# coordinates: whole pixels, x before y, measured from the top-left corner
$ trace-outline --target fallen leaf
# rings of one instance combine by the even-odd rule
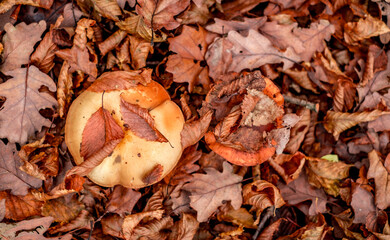
[[[167,71],[173,74],[173,81],[181,83],[188,82],[188,89],[191,94],[195,86],[200,84],[207,90],[210,88],[210,82],[208,68],[204,63],[205,58],[205,54],[207,50],[208,44],[212,41],[213,35],[209,33],[201,27],[199,25],[198,30],[191,27],[184,26],[181,34],[175,38],[171,38],[168,40],[170,44],[169,49],[177,54],[168,56],[166,71]]]
[[[106,55],[108,52],[112,50],[120,44],[127,35],[127,33],[126,32],[122,30],[119,30],[115,32],[105,40],[102,42],[98,44],[98,46],[102,56]]]
[[[56,86],[52,79],[34,66],[30,66],[29,68],[21,68],[6,72],[5,74],[13,77],[13,78],[4,83],[0,84],[0,96],[6,97],[7,99],[0,111],[1,114],[0,119],[1,124],[0,129],[0,137],[5,137],[11,142],[25,143],[28,137],[36,131],[40,131],[43,126],[49,127],[51,125],[51,121],[43,117],[39,112],[40,109],[47,108],[58,105],[56,101],[48,92],[38,92],[42,85],[48,87],[50,91],[56,91]]]
[[[217,18],[214,18],[214,23],[206,26],[206,29],[211,32],[213,32],[219,34],[225,34],[231,31],[236,31],[244,34],[248,32],[249,29],[257,30],[262,26],[264,25],[266,21],[266,17],[250,18],[243,17],[242,21],[232,20],[225,20]]]
[[[23,22],[15,26],[13,26],[9,23],[4,26],[6,33],[3,38],[4,49],[3,56],[3,62],[0,66],[0,71],[5,72],[10,71],[21,67],[21,65],[29,63],[30,56],[34,49],[35,43],[41,40],[41,35],[46,29],[46,21],[41,21],[38,23],[34,23],[27,25]]]
[[[190,205],[198,212],[197,219],[200,222],[204,222],[216,211],[218,207],[222,205],[222,201],[232,200],[230,201],[234,209],[238,209],[242,205],[241,184],[242,177],[233,173],[232,174],[233,167],[229,164],[226,161],[223,166],[223,171],[222,173],[212,168],[207,168],[203,170],[207,173],[205,174],[193,174],[194,178],[188,183],[183,186],[183,190],[189,191],[191,193],[190,197],[191,201]]]
[[[290,137],[289,141],[286,146],[285,151],[289,153],[294,154],[297,152],[301,145],[304,140],[306,134],[309,130],[311,120],[310,117],[310,110],[306,108],[298,110],[297,114],[300,116],[300,120],[291,128],[290,133]]]
[[[154,30],[160,29],[164,27],[165,29],[170,30],[177,28],[180,24],[173,18],[186,9],[189,5],[190,1],[188,0],[161,0],[156,2],[152,0],[139,0],[138,3],[139,5],[136,6],[136,12],[141,16],[142,16],[146,24]]]
[[[109,111],[101,107],[89,118],[85,127],[83,131],[82,137],[82,141],[80,150],[80,154],[85,160],[79,165],[71,169],[67,174],[69,176],[76,174],[83,176],[87,175],[92,169],[101,163],[103,159],[109,155],[124,136],[124,132],[109,112]]]
[[[134,230],[133,234],[132,239],[136,239],[140,237],[145,237],[151,239],[167,239],[168,236],[173,226],[173,220],[170,216],[166,216],[161,219],[155,219],[150,221],[145,224],[141,225],[138,225]]]
[[[134,69],[138,69],[142,68],[146,66],[146,61],[148,57],[149,53],[153,54],[153,48],[150,42],[136,37],[130,36],[130,52],[132,61],[132,65]]]
[[[2,14],[6,12],[11,9],[14,5],[22,4],[25,5],[29,5],[37,7],[45,8],[46,9],[50,9],[53,3],[53,0],[5,0],[1,2],[0,7],[0,14]]]
[[[212,111],[209,111],[203,115],[200,119],[192,121],[188,121],[185,123],[181,132],[181,142],[183,149],[195,144],[200,141],[200,139],[204,136],[207,131],[209,126],[212,119],[213,113]]]
[[[234,209],[229,203],[227,203],[222,206],[219,209],[217,216],[218,221],[230,222],[236,225],[241,226],[248,228],[256,228],[254,219],[252,214],[248,212],[249,211],[245,208]]]
[[[118,4],[116,0],[99,0],[89,1],[77,0],[78,6],[86,13],[90,14],[93,9],[92,15],[95,17],[100,21],[100,15],[106,18],[110,19],[114,21],[119,21],[118,15],[119,17],[122,13],[121,9]]]
[[[50,216],[54,218],[54,221],[59,222],[67,222],[71,221],[76,218],[84,207],[82,203],[77,200],[77,196],[75,195],[68,195],[68,196],[46,201],[42,207],[42,215],[45,216]]]
[[[67,61],[64,61],[64,62],[61,68],[60,73],[58,77],[57,90],[57,99],[59,106],[59,114],[62,119],[65,115],[65,113],[68,108],[70,104],[73,93],[72,87],[73,87],[72,75],[69,73],[70,66]]]
[[[12,195],[21,195],[23,196],[27,194],[29,188],[38,188],[42,185],[42,181],[31,176],[20,170],[19,167],[23,164],[19,157],[17,151],[15,144],[10,144],[12,143],[5,144],[0,140],[0,175],[2,176],[0,182],[0,191],[10,189]]]
[[[175,224],[172,229],[172,233],[170,235],[168,239],[171,240],[181,239],[182,240],[190,240],[194,239],[195,235],[198,231],[199,223],[196,219],[196,218],[189,214],[183,213],[183,214],[179,221],[175,223]]]
[[[134,230],[139,223],[140,223],[142,219],[146,217],[155,218],[158,220],[162,218],[162,213],[163,215],[164,210],[154,210],[156,211],[143,212],[126,216],[123,222],[122,229],[122,231],[126,240],[131,239],[134,233]]]
[[[102,230],[104,234],[113,236],[119,238],[124,238],[122,231],[123,218],[116,214],[111,214],[113,215],[104,216],[101,221],[102,226]]]
[[[125,213],[131,213],[135,205],[141,197],[141,193],[138,192],[118,185],[119,186],[115,186],[114,190],[110,196],[110,198],[106,206],[106,211],[111,212],[121,215],[119,216],[124,216]]]
[[[328,111],[326,116],[324,119],[324,126],[326,130],[330,133],[332,133],[335,139],[338,140],[340,133],[360,123],[365,122],[372,121],[383,115],[389,114],[389,112],[385,112],[378,110],[374,110],[370,112],[353,112],[355,113],[340,112]]]
[[[390,28],[382,21],[369,15],[367,15],[365,19],[361,18],[358,22],[351,22],[347,23],[344,27],[344,34],[345,42],[349,44],[356,45],[358,41],[359,41],[386,33],[390,32]]]
[[[151,183],[155,183],[158,181],[162,178],[163,170],[164,170],[163,165],[159,164],[157,164],[148,172],[142,177],[142,182],[148,185],[153,184]]]
[[[49,233],[54,234],[62,232],[66,232],[71,231],[75,229],[80,230],[78,229],[83,229],[90,230],[91,228],[91,222],[94,222],[93,218],[87,210],[81,210],[80,214],[74,219],[73,220],[62,225],[57,225],[49,229]]]
[[[281,218],[267,226],[263,231],[259,234],[258,239],[270,240],[274,239],[274,235],[279,229],[280,225],[283,221],[287,221],[282,218]]]
[[[282,178],[285,182],[287,184],[288,184],[292,181],[293,181],[299,177],[304,166],[306,161],[305,160],[305,155],[298,151],[294,154],[278,154],[274,159],[270,158],[269,163]]]
[[[5,199],[6,212],[5,213],[5,218],[13,220],[20,221],[33,216],[37,216],[41,215],[41,209],[43,202],[36,200],[34,196],[30,193],[24,196],[17,196],[13,195],[6,191],[0,191],[0,200]]]
[[[367,178],[374,178],[375,184],[375,202],[376,206],[380,209],[386,209],[390,204],[390,198],[389,194],[390,188],[388,188],[390,181],[390,176],[388,170],[381,161],[380,158],[375,150],[373,150],[367,154],[370,162],[370,164],[367,175]],[[390,158],[386,158],[387,162],[390,160]],[[385,162],[385,165],[389,163]]]
[[[88,49],[87,48],[83,49],[74,46],[70,49],[65,49],[57,51],[56,54],[59,57],[68,62],[71,67],[70,72],[72,73],[78,70],[79,70],[95,78],[97,77],[97,58],[96,56],[92,57],[90,57],[90,53]]]
[[[289,76],[292,79],[300,86],[311,91],[315,93],[319,93],[318,92],[314,85],[308,76],[307,71],[300,71],[291,69],[287,69],[283,71],[281,72],[283,72]]]
[[[288,204],[295,205],[306,201],[311,199],[311,205],[309,209],[304,210],[304,213],[312,216],[318,213],[322,213],[327,211],[326,207],[327,199],[326,195],[322,189],[317,189],[311,186],[308,181],[305,173],[301,173],[299,177],[287,185],[280,183],[276,186],[280,189],[280,192],[283,198]]]
[[[135,135],[148,141],[169,142],[160,132],[155,126],[154,120],[147,109],[134,104],[132,104],[126,101],[121,97],[121,101],[120,105],[121,113],[123,117],[124,125],[125,128],[130,129]]]
[[[358,185],[354,187],[352,195],[352,199],[351,204],[350,204],[354,212],[355,216],[353,220],[354,223],[364,223],[366,222],[366,218],[369,213],[376,210],[376,208],[374,204],[374,197],[370,192]]]

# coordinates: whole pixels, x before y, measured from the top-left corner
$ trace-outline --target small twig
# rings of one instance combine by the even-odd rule
[[[282,94],[284,98],[285,101],[296,105],[303,106],[315,112],[318,112],[319,110],[319,105],[318,103],[314,103],[301,99],[294,97],[289,96],[284,94]]]
[[[252,239],[255,240],[256,240],[259,235],[263,229],[266,223],[273,214],[275,209],[275,207],[273,206],[267,208],[265,213],[259,224],[255,233]]]
[[[94,221],[90,221],[91,227],[91,229],[89,233],[88,240],[90,240],[92,236],[92,234],[94,227]]]

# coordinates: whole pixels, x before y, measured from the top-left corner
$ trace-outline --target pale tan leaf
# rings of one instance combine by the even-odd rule
[[[357,42],[368,38],[380,35],[386,33],[390,32],[390,28],[382,21],[379,19],[375,18],[370,15],[366,15],[368,16],[364,19],[362,18],[357,22],[351,22],[347,23],[344,27],[344,38],[346,42],[346,43],[355,45],[358,44]]]
[[[57,90],[57,100],[59,104],[59,114],[61,118],[63,118],[65,114],[66,110],[69,106],[73,92],[72,88],[73,86],[72,76],[69,72],[70,67],[67,61],[64,61],[64,62],[61,68],[60,73],[58,77]]]
[[[287,145],[286,146],[285,151],[292,154],[296,153],[300,147],[304,139],[307,132],[308,132],[311,120],[310,117],[310,110],[306,108],[298,112],[300,119],[296,124],[295,126],[291,128],[290,135],[290,139]]]
[[[217,208],[222,205],[222,200],[231,200],[231,203],[234,209],[238,209],[242,205],[241,186],[242,177],[233,173],[233,167],[225,161],[223,167],[224,169],[222,173],[212,168],[207,168],[203,170],[207,173],[205,174],[193,174],[194,178],[188,183],[183,186],[183,190],[189,191],[191,193],[190,197],[191,201],[190,205],[197,211],[197,219],[200,223],[206,221]]]
[[[138,69],[142,68],[146,66],[146,60],[149,54],[149,53],[153,53],[153,48],[150,41],[146,41],[146,40],[131,36],[130,37],[130,51],[131,55],[132,63],[131,63],[134,69]]]
[[[140,4],[136,6],[136,11],[139,15],[143,17],[144,20],[147,25],[155,30],[161,29],[163,27],[168,30],[176,29],[180,24],[173,17],[177,15],[186,9],[189,5],[190,1],[188,0],[161,0],[157,1],[151,0],[138,0],[138,4]]]
[[[182,217],[179,222],[177,222],[174,226],[172,230],[172,232],[168,239],[171,240],[181,239],[182,240],[192,240],[194,237],[197,231],[199,226],[199,222],[196,219],[196,218],[189,214],[185,213],[183,213]]]
[[[158,219],[158,220],[161,219],[164,212],[164,210],[154,210],[156,211],[143,212],[126,216],[123,222],[122,229],[122,231],[126,240],[131,239],[132,239],[132,235],[134,234],[134,230],[141,220],[147,217]]]
[[[54,0],[4,0],[0,2],[0,14],[2,14],[6,12],[11,9],[14,5],[22,4],[23,5],[29,5],[37,7],[45,8],[46,9],[50,9],[52,5]]]
[[[13,70],[17,68],[21,67],[22,64],[26,64],[29,62],[30,54],[33,52],[35,43],[41,39],[41,35],[46,29],[46,21],[41,21],[38,23],[34,23],[27,25],[23,22],[13,27],[9,22],[4,27],[6,33],[3,38],[4,47],[3,58],[3,63],[0,67],[0,70],[4,72]]]
[[[50,216],[54,218],[54,221],[59,222],[66,222],[71,221],[76,218],[85,207],[82,203],[78,200],[76,195],[73,195],[71,198],[69,194],[68,196],[47,201],[46,201],[42,207],[42,213],[40,213],[44,216]]]
[[[73,42],[75,46],[76,46],[82,50],[83,50],[87,47],[86,46],[88,39],[92,39],[94,32],[92,28],[92,27],[96,22],[93,20],[85,18],[84,18],[79,21],[78,20],[77,26],[75,30],[75,34]]]
[[[243,17],[242,21],[232,20],[225,20],[217,18],[214,18],[214,23],[207,26],[206,27],[207,30],[215,33],[222,34],[220,35],[225,34],[231,31],[238,31],[242,33],[246,33],[249,29],[253,29],[256,30],[260,27],[265,23],[267,19],[266,17],[250,18]]]
[[[375,150],[372,150],[368,155],[369,160],[370,164],[367,175],[367,178],[374,178],[375,184],[375,202],[376,206],[380,209],[385,209],[390,206],[390,174],[381,161],[380,158]]]
[[[36,131],[40,131],[43,126],[49,127],[51,125],[51,121],[43,117],[39,112],[40,109],[47,108],[58,105],[56,101],[49,93],[43,92],[39,92],[40,87],[43,85],[48,87],[50,91],[56,91],[56,86],[52,79],[47,75],[39,71],[39,69],[34,66],[30,66],[28,69],[22,68],[7,72],[4,73],[13,77],[6,82],[0,85],[0,96],[3,96],[7,98],[0,113],[0,137],[8,138],[9,142],[17,142],[22,143],[26,142],[28,137]]]
[[[96,10],[104,17],[110,19],[114,21],[119,21],[119,20],[118,16],[122,15],[122,12],[116,0],[94,0],[92,1]]]
[[[181,132],[181,142],[183,149],[187,147],[197,143],[205,134],[207,131],[213,115],[213,111],[209,111],[199,119],[191,122],[187,122],[185,123],[182,131]]]
[[[113,33],[113,34],[104,41],[98,44],[98,46],[102,56],[106,55],[107,53],[119,45],[122,41],[127,35],[127,32],[126,32],[122,30],[119,30]]]
[[[324,126],[326,130],[330,133],[332,133],[336,140],[338,140],[340,133],[360,123],[365,122],[372,121],[383,115],[390,114],[390,112],[384,112],[379,110],[375,110],[370,112],[357,112],[353,113],[341,112],[328,111],[326,116],[324,120]]]

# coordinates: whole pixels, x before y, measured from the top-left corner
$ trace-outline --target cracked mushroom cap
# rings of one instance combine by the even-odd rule
[[[118,71],[104,74],[98,79],[72,103],[67,116],[65,128],[65,140],[68,148],[73,157],[76,164],[81,166],[84,161],[103,154],[105,159],[91,170],[86,176],[98,185],[109,187],[119,184],[131,188],[141,188],[159,181],[175,167],[182,153],[181,138],[180,134],[184,124],[184,117],[179,107],[172,101],[164,88],[152,80],[146,81],[140,74],[132,75],[122,71]],[[113,131],[118,131],[118,137],[109,143]],[[109,151],[103,151],[111,142],[115,142],[113,149],[109,147]]]

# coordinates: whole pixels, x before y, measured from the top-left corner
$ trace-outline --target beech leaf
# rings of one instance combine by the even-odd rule
[[[50,108],[57,105],[57,101],[48,92],[38,92],[41,86],[47,86],[49,90],[54,92],[56,90],[56,86],[52,79],[34,66],[30,66],[29,68],[21,68],[6,72],[4,73],[13,77],[13,78],[4,83],[0,84],[0,96],[6,97],[7,99],[3,106],[3,109],[0,109],[0,137],[5,137],[11,142],[25,143],[28,137],[36,131],[40,131],[43,126],[49,127],[51,125],[51,121],[43,117],[39,112],[40,109],[46,108]]]
[[[368,155],[369,160],[370,164],[367,175],[367,178],[374,178],[375,184],[375,202],[376,206],[380,209],[385,209],[390,206],[390,174],[381,161],[380,158],[375,150],[372,150]],[[386,161],[390,161],[387,158]]]
[[[212,111],[208,111],[207,113],[203,115],[200,119],[190,122],[186,122],[183,127],[183,129],[181,132],[181,142],[183,149],[195,144],[200,141],[200,139],[204,136],[207,131],[209,126],[212,119],[213,113]]]
[[[164,210],[157,210],[153,211],[143,212],[126,216],[123,222],[122,229],[124,236],[126,240],[132,239],[132,235],[134,234],[134,230],[139,223],[146,217],[150,218],[161,219],[163,214]]]
[[[385,112],[378,110],[374,110],[370,112],[357,112],[353,113],[341,112],[328,111],[326,116],[324,120],[324,126],[326,130],[330,133],[332,133],[336,140],[338,140],[340,133],[360,123],[365,122],[372,121],[383,115],[390,114],[390,112]]]
[[[216,211],[218,207],[222,205],[224,201],[231,200],[231,203],[234,209],[240,208],[242,203],[241,186],[242,177],[233,173],[233,167],[225,161],[223,164],[223,171],[222,173],[212,168],[207,168],[203,170],[207,173],[205,174],[199,174],[197,173],[193,174],[194,178],[188,183],[184,185],[182,189],[191,192],[190,198],[191,200],[190,206],[196,210],[198,214],[196,219],[200,222],[204,222]]]
[[[141,138],[145,139],[149,141],[168,142],[168,140],[159,132],[155,126],[154,120],[147,109],[131,103],[127,102],[122,98],[121,99],[120,106],[125,128],[129,129],[137,136]]]
[[[6,212],[5,213],[5,218],[18,221],[23,220],[30,217],[40,215],[43,202],[39,201],[30,193],[24,196],[17,196],[13,195],[6,191],[2,191],[0,194],[0,200],[5,199]]]

